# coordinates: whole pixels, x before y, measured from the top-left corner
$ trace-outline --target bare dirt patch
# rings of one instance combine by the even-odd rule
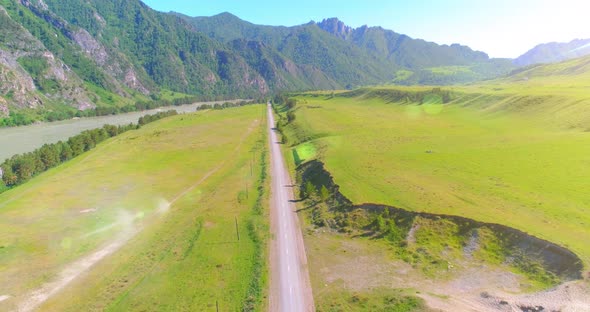
[[[414,289],[413,293],[424,299],[431,308],[447,311],[533,311],[527,308],[537,308],[537,311],[590,311],[590,287],[587,282],[581,281],[568,282],[550,290],[529,294],[523,292],[527,287],[527,281],[522,277],[501,266],[495,267],[479,263],[462,263],[450,272],[441,272],[440,276],[429,277],[424,275],[421,271],[402,261],[394,258],[390,247],[384,242],[361,239],[351,239],[350,237],[328,232],[314,231],[306,236],[314,294],[319,298],[324,293],[339,290],[350,292],[367,291],[380,288],[407,289]]]
[[[34,310],[41,304],[67,286],[70,282],[89,269],[94,265],[123,246],[127,241],[137,233],[137,230],[133,228],[128,228],[120,234],[119,238],[93,253],[78,260],[70,264],[61,272],[56,280],[45,284],[41,287],[31,292],[23,302],[18,307],[18,311],[25,312]]]
[[[79,211],[79,213],[84,214],[95,212],[98,210],[95,208],[90,208],[88,209],[84,209]]]
[[[512,310],[521,311],[559,311],[563,312],[574,311],[590,311],[590,286],[587,282],[581,281],[575,281],[562,284],[552,289],[532,294],[518,295],[520,294],[499,293],[492,293],[481,301],[494,308],[509,306]]]

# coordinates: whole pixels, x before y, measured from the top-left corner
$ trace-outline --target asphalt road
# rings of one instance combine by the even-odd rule
[[[307,269],[307,262],[302,234],[299,225],[295,204],[290,201],[294,199],[293,188],[281,151],[281,147],[275,129],[275,122],[271,106],[268,104],[268,119],[271,167],[271,211],[273,239],[271,246],[271,286],[270,311],[291,312],[314,311],[313,297]]]

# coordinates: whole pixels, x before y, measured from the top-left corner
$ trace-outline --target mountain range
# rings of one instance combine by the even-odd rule
[[[167,94],[192,96],[204,100],[231,98],[254,98],[285,90],[342,89],[374,84],[392,83],[401,84],[433,84],[440,85],[471,82],[505,75],[518,66],[508,59],[492,59],[486,54],[458,44],[440,45],[377,27],[352,28],[336,18],[289,27],[255,25],[228,13],[207,17],[191,17],[172,12],[166,13],[153,10],[139,0],[0,0],[0,118],[16,118],[25,113],[30,120],[41,119],[48,112],[74,111],[100,107],[116,107],[139,101],[160,100]]]
[[[194,26],[196,30],[206,34],[211,38],[230,44],[240,41],[257,42],[263,44],[266,48],[279,53],[298,64],[318,69],[341,87],[347,87],[388,82],[392,81],[401,84],[446,84],[462,82],[468,82],[495,77],[508,72],[513,68],[510,61],[506,59],[490,59],[486,54],[458,44],[448,45],[440,45],[419,39],[415,39],[380,27],[367,27],[351,28],[336,18],[332,18],[291,27],[282,27],[257,25],[244,21],[229,13],[224,13],[210,17],[189,17],[173,12]]]
[[[542,63],[553,63],[580,57],[585,56],[590,54],[590,39],[576,39],[566,43],[555,42],[540,44],[514,60],[514,64],[518,66],[525,66]]]

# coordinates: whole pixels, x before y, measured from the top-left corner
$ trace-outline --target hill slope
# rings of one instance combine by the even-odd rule
[[[13,120],[22,112],[30,111],[32,115],[40,111],[63,111],[71,107],[82,110],[98,106],[113,106],[129,104],[137,100],[158,99],[161,91],[166,89],[182,93],[196,94],[203,99],[230,97],[254,97],[271,91],[264,78],[230,47],[195,31],[191,26],[176,17],[154,11],[138,0],[124,1],[114,0],[89,2],[76,0],[56,1],[32,1],[0,0],[0,82],[0,118],[10,116]]]
[[[518,66],[525,66],[540,63],[552,63],[583,56],[590,54],[590,39],[576,39],[566,43],[552,42],[538,45],[513,61]]]
[[[557,127],[563,129],[577,129],[590,130],[590,114],[588,108],[590,104],[590,93],[588,92],[590,84],[590,56],[579,58],[552,64],[534,65],[516,70],[506,77],[467,86],[460,86],[453,88],[457,100],[465,106],[469,106],[480,109],[493,114],[517,113],[523,118],[530,118],[539,120],[547,127]]]
[[[589,99],[588,87],[590,86],[590,56],[587,56],[551,64],[540,64],[528,66],[515,70],[508,75],[504,77],[483,83],[478,83],[471,86],[459,87],[459,89],[480,89],[488,93],[504,94],[539,95],[557,97],[564,97],[580,99]]]

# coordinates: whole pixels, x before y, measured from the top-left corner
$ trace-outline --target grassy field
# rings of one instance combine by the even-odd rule
[[[94,150],[39,176],[26,184],[0,195],[0,296],[11,296],[0,304],[0,310],[10,310],[29,299],[30,290],[46,290],[47,285],[62,280],[65,273],[76,271],[80,259],[87,259],[88,255],[111,247],[118,241],[122,247],[65,287],[41,306],[41,310],[80,311],[102,310],[115,311],[146,310],[214,310],[217,301],[221,310],[263,309],[266,284],[265,261],[266,221],[263,210],[265,155],[264,106],[259,105],[218,111],[207,111],[165,119],[107,141]],[[240,236],[238,242],[236,230],[236,220]]]
[[[379,96],[376,89],[360,92],[354,97],[319,95],[310,94],[299,96],[294,125],[285,130],[293,143],[310,140],[316,148],[310,153],[309,143],[294,148],[304,154],[317,154],[340,187],[340,191],[355,203],[375,203],[386,204],[410,210],[463,216],[482,221],[505,224],[567,247],[579,255],[588,267],[590,263],[590,246],[583,237],[590,237],[590,223],[588,186],[590,145],[590,133],[582,127],[571,127],[551,111],[562,111],[564,116],[573,116],[582,120],[590,115],[579,110],[567,111],[569,107],[555,107],[559,101],[522,104],[527,101],[526,92],[520,95],[521,102],[513,102],[513,106],[522,105],[519,109],[485,109],[495,105],[510,105],[497,95],[488,94],[486,107],[479,94],[473,95],[468,87],[463,87],[461,95],[452,99],[448,106],[426,98],[422,105],[408,101],[391,101],[385,94],[395,88],[387,88]],[[402,88],[404,92],[424,91],[426,88]],[[554,118],[550,125],[543,121]],[[573,98],[580,100],[576,92]]]

